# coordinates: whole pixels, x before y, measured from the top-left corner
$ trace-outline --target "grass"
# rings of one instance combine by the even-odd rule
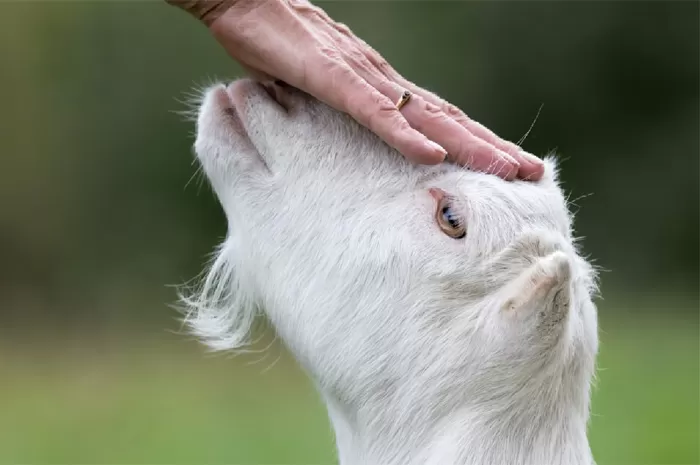
[[[0,463],[49,464],[134,464],[335,463],[332,434],[323,407],[308,381],[286,354],[275,345],[266,356],[238,358],[203,354],[195,344],[177,336],[139,337],[133,335],[110,342],[63,341],[59,350],[24,349],[17,343],[0,348]],[[590,440],[599,465],[698,464],[699,365],[698,316],[686,311],[684,319],[666,311],[633,313],[619,304],[614,317],[610,316],[607,303],[601,307],[601,345],[599,377],[594,395]]]

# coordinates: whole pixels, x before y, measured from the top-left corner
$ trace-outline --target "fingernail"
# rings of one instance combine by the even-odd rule
[[[426,144],[431,150],[438,151],[443,157],[443,161],[447,156],[447,152],[443,147],[436,143],[430,140],[426,140]]]
[[[539,158],[531,154],[524,151],[522,151],[518,153],[520,156],[536,166],[542,165],[543,161]]]

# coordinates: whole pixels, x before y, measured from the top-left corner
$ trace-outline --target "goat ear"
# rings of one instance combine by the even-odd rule
[[[504,288],[502,311],[513,315],[515,319],[534,322],[535,328],[538,332],[542,332],[544,337],[548,334],[557,334],[564,325],[569,312],[571,293],[571,266],[569,257],[563,252],[557,251],[538,259],[515,279]]]

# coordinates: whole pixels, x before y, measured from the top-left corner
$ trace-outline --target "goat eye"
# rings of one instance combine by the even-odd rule
[[[456,213],[452,205],[452,201],[447,197],[443,197],[439,202],[436,216],[437,222],[442,231],[449,236],[456,239],[460,239],[466,237],[466,228],[461,217]]]

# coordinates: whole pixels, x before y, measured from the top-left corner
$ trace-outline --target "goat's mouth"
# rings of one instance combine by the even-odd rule
[[[239,114],[245,109],[246,101],[252,93],[256,93],[260,85],[257,82],[250,79],[240,79],[242,80],[237,80],[230,83],[226,86],[226,91],[230,100],[230,103],[234,111]]]
[[[262,82],[247,78],[243,78],[230,83],[225,87],[232,106],[239,116],[243,116],[246,107],[251,99],[264,99],[276,104],[285,110],[288,110],[289,102],[285,94],[285,90],[286,84],[281,81],[269,82]]]
[[[225,88],[225,93],[228,100],[226,107],[226,112],[232,119],[234,128],[240,136],[247,138],[246,117],[246,102],[252,92],[256,92],[253,86],[257,86],[255,82],[251,80],[239,80],[228,84]]]
[[[243,78],[221,86],[221,94],[222,104],[225,112],[229,117],[235,132],[244,139],[250,140],[251,125],[255,125],[261,123],[259,115],[255,115],[254,107],[261,105],[274,105],[287,112],[290,107],[290,102],[285,88],[285,84],[277,82],[262,82],[247,78]]]

